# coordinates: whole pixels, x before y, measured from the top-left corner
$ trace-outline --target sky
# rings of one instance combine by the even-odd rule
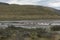
[[[25,5],[39,5],[51,7],[57,9],[59,9],[60,11],[60,0],[0,0],[0,2],[5,2],[10,4],[14,4]]]

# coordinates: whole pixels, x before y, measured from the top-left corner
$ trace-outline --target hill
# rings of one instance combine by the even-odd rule
[[[23,5],[11,4],[4,3],[0,3],[0,19],[3,20],[32,20],[45,19],[60,19],[60,14],[59,10],[54,9],[49,7],[40,6],[32,5]],[[6,6],[6,4],[7,4],[7,5]]]
[[[8,5],[10,4],[6,3],[0,2],[0,5]]]

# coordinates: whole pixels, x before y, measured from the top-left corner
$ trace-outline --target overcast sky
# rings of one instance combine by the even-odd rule
[[[42,5],[52,7],[58,9],[60,9],[60,0],[0,0],[0,2],[5,2],[11,4],[15,4],[26,5],[26,4],[29,5]]]

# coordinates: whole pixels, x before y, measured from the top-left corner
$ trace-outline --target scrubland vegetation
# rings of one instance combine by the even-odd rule
[[[47,28],[39,28],[33,29],[29,29],[18,27],[16,27],[12,25],[13,26],[8,26],[8,27],[4,29],[2,28],[0,28],[0,40],[53,40],[51,39],[52,37],[51,31],[56,31],[60,28],[60,26],[56,27],[58,26],[53,26],[50,31],[50,32],[45,29]],[[55,27],[55,28],[54,29],[54,27]],[[54,30],[52,30],[52,29],[53,29]]]
[[[29,29],[17,27],[12,26],[10,27],[9,27],[5,29],[0,28],[0,40],[38,40],[36,39],[41,40],[38,38],[44,37],[43,35],[42,37],[43,33],[49,33],[44,29],[40,28],[34,29]]]

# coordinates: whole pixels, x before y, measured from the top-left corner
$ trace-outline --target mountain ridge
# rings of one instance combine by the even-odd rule
[[[10,5],[8,3],[0,2],[0,5]]]

